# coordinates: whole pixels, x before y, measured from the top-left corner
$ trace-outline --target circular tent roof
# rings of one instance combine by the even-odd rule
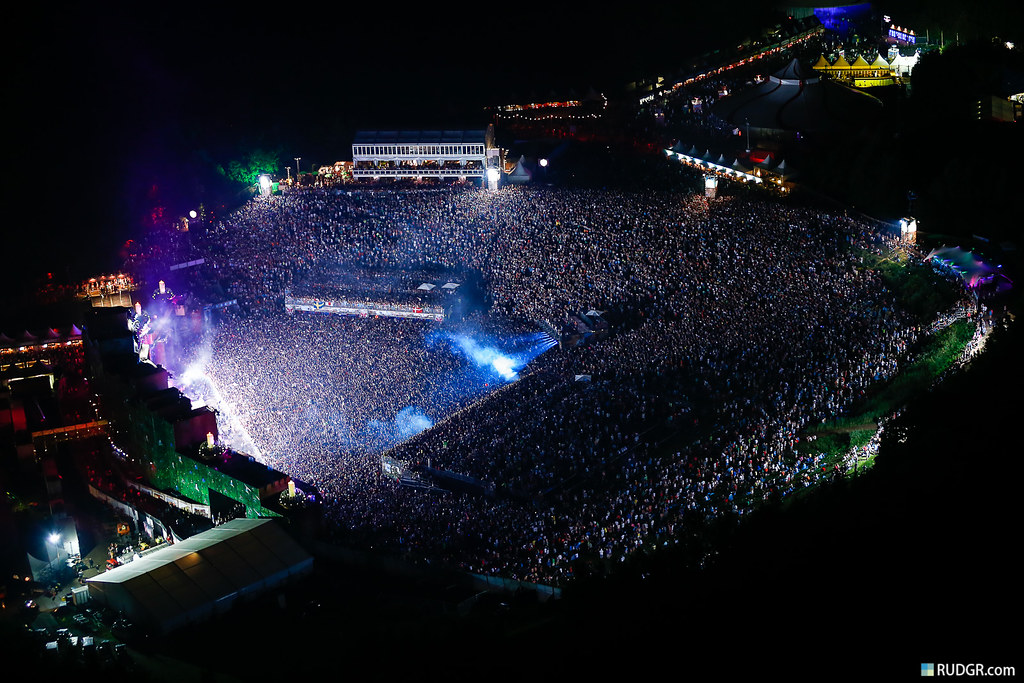
[[[715,114],[737,127],[748,124],[763,129],[792,132],[814,132],[838,130],[861,124],[877,115],[883,105],[877,98],[833,81],[819,79],[818,74],[793,59],[786,67],[776,72],[762,83],[721,100],[711,108]]]

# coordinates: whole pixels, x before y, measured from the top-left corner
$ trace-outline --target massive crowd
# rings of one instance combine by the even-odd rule
[[[256,199],[211,229],[200,244],[212,273],[243,302],[243,312],[226,315],[193,353],[267,462],[320,487],[338,539],[395,551],[415,560],[442,560],[472,571],[538,582],[564,582],[585,562],[591,568],[622,561],[641,546],[672,542],[682,519],[745,513],[762,498],[789,493],[823,475],[820,459],[796,451],[800,431],[846,411],[871,383],[893,375],[920,331],[874,272],[861,267],[862,250],[887,251],[891,237],[851,217],[751,197],[708,201],[697,195],[510,187],[495,193],[458,187],[423,190],[305,190]],[[459,323],[284,313],[282,292],[340,263],[356,268],[411,271],[431,266],[478,273],[488,293],[487,309]],[[542,321],[558,330],[569,313],[602,310],[615,326],[608,339],[543,352],[509,384],[437,339],[461,331],[504,348]],[[404,488],[380,467],[382,452],[410,468],[448,471],[487,484],[488,496]]]

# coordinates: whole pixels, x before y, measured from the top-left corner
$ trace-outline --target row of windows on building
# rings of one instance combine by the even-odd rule
[[[353,157],[378,156],[484,156],[484,144],[473,144],[471,145],[353,145]]]

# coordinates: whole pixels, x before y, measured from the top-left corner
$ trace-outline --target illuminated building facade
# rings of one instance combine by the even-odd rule
[[[493,126],[486,129],[470,130],[361,131],[356,133],[352,147],[352,179],[411,178],[421,179],[426,178],[484,178],[489,159],[497,159],[497,150],[494,146]]]
[[[317,181],[320,185],[347,181],[352,179],[352,175],[353,163],[348,161],[338,161],[332,164],[327,164],[320,166],[317,172]]]

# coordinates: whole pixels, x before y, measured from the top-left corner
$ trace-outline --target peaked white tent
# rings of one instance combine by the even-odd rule
[[[509,182],[516,183],[527,183],[531,181],[533,175],[531,170],[526,167],[525,156],[521,156],[512,172],[508,174],[507,179]]]

